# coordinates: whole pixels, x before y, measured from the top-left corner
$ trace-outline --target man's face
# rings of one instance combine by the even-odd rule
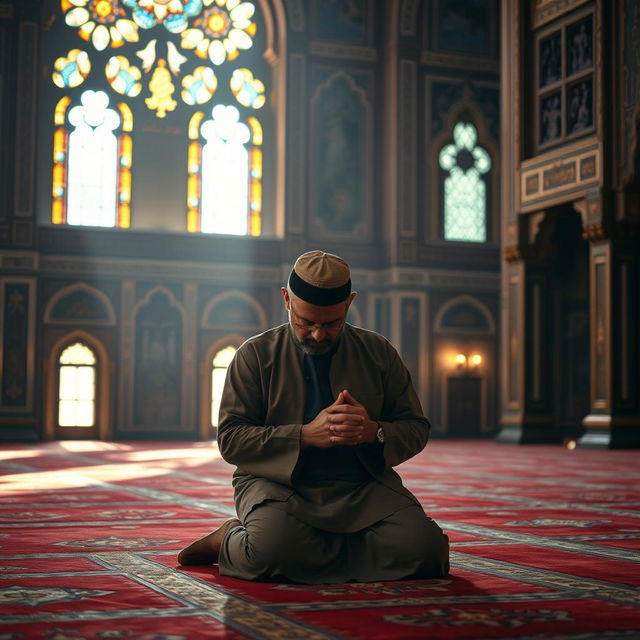
[[[303,351],[311,355],[320,355],[329,352],[339,338],[345,324],[348,307],[356,293],[352,293],[344,302],[329,306],[317,306],[304,301],[289,293],[286,288],[283,288],[283,295],[289,316],[289,320],[295,336]]]

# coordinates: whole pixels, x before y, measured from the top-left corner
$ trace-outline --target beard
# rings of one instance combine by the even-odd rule
[[[344,325],[338,334],[332,338],[328,337],[319,343],[309,337],[303,338],[297,335],[295,329],[291,323],[291,318],[289,313],[290,326],[293,336],[303,352],[309,355],[323,355],[333,350],[340,337],[344,327]]]
[[[300,338],[295,336],[302,350],[309,355],[324,355],[333,349],[337,339],[335,340],[328,339],[319,343],[307,338]]]

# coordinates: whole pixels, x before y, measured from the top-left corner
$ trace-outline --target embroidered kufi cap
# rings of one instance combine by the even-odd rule
[[[351,287],[350,270],[348,264],[341,258],[335,255],[317,250],[303,253],[296,261],[289,277],[288,287],[294,295],[308,303],[321,306],[329,306],[345,301],[351,293]]]

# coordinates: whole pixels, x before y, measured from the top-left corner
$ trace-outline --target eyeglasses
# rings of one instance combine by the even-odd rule
[[[292,317],[294,326],[299,330],[304,332],[309,333],[317,329],[322,329],[329,332],[341,329],[346,320],[346,316],[326,323],[318,323],[302,318],[295,313],[292,306],[290,312]]]

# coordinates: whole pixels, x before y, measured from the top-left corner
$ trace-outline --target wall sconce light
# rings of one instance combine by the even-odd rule
[[[455,357],[455,362],[457,367],[461,372],[472,373],[476,372],[482,363],[482,355],[475,353],[476,354],[467,355],[463,353],[458,353]]]

